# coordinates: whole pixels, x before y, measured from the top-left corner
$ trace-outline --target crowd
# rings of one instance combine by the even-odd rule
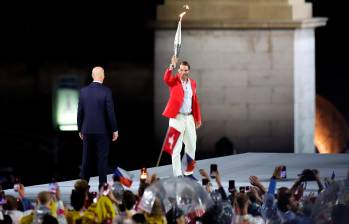
[[[51,186],[49,190],[39,193],[34,204],[26,198],[24,186],[20,183],[17,190],[18,196],[6,195],[0,188],[0,224],[44,224],[48,223],[71,224],[113,223],[118,224],[149,224],[174,223],[178,224],[193,223],[209,224],[220,223],[234,223],[238,224],[253,223],[335,223],[349,223],[349,171],[347,179],[336,181],[332,178],[321,179],[318,170],[305,169],[290,189],[279,185],[282,174],[282,166],[277,166],[271,176],[268,188],[265,188],[257,176],[249,176],[250,186],[237,189],[231,185],[227,192],[222,185],[221,178],[218,170],[214,172],[214,180],[205,170],[201,169],[202,184],[185,177],[177,177],[161,179],[154,174],[147,177],[141,176],[138,192],[132,192],[122,185],[118,177],[114,176],[112,184],[105,183],[99,186],[99,192],[91,192],[88,183],[84,180],[77,180],[70,196],[70,204],[64,204],[61,199],[58,185]],[[317,193],[305,193],[306,181],[317,181],[319,189]]]

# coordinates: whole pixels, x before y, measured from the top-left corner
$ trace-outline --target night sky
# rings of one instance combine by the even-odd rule
[[[149,72],[149,80],[152,81],[153,55],[153,31],[148,24],[155,19],[156,5],[163,1],[138,0],[133,2],[125,1],[115,4],[106,4],[102,3],[79,6],[66,4],[43,6],[23,5],[1,6],[0,21],[0,99],[2,103],[0,114],[2,122],[0,129],[1,152],[0,159],[0,176],[12,173],[20,178],[27,184],[48,182],[52,176],[59,176],[61,181],[78,177],[78,166],[81,160],[81,144],[76,133],[59,133],[52,128],[51,113],[52,96],[50,86],[45,87],[45,76],[38,75],[39,71],[53,69],[57,67],[72,67],[84,70],[88,76],[92,65],[103,65],[106,70],[117,67],[140,67]],[[316,29],[316,93],[330,99],[349,122],[349,106],[347,98],[348,84],[347,54],[349,50],[349,34],[344,32],[347,26],[348,3],[337,1],[328,1],[312,0],[315,16],[329,17],[328,26]],[[117,163],[127,169],[136,169],[142,165],[154,166],[159,151],[156,147],[154,136],[153,117],[152,87],[150,83],[143,91],[140,99],[134,94],[118,89],[113,89],[114,97],[117,103],[117,114],[120,125],[123,129],[120,141],[112,146],[110,166]],[[132,152],[131,147],[142,159],[134,158],[134,153],[121,156],[120,149],[124,152]],[[55,146],[58,150],[58,161],[53,160],[51,151]],[[134,133],[140,133],[135,142]],[[143,114],[139,116],[139,107],[141,107]],[[123,79],[131,79],[126,73]],[[40,174],[32,178],[28,174]]]

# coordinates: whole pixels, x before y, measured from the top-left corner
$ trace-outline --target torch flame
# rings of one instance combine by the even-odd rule
[[[183,7],[186,11],[182,12],[179,16],[180,18],[181,21],[183,17],[186,13],[187,10],[188,12],[189,8],[189,5],[183,5]]]

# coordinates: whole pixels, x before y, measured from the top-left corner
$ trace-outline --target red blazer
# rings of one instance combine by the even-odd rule
[[[165,72],[164,77],[164,81],[169,87],[170,93],[170,97],[168,101],[167,105],[162,115],[169,118],[175,118],[179,112],[184,100],[184,92],[180,78],[178,73],[174,76],[172,76],[172,70],[168,69]],[[192,111],[195,122],[196,123],[201,123],[201,115],[199,103],[198,98],[196,92],[196,81],[190,78],[189,78],[191,83],[192,93],[193,91],[192,104]]]

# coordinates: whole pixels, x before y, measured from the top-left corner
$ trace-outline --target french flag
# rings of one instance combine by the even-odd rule
[[[114,177],[116,177],[122,185],[127,186],[129,189],[133,182],[133,179],[134,175],[123,169],[119,167],[117,167],[114,172]]]
[[[194,168],[195,168],[196,162],[194,159],[189,156],[190,155],[186,153],[187,163],[186,170],[184,171],[189,172],[193,172]]]

